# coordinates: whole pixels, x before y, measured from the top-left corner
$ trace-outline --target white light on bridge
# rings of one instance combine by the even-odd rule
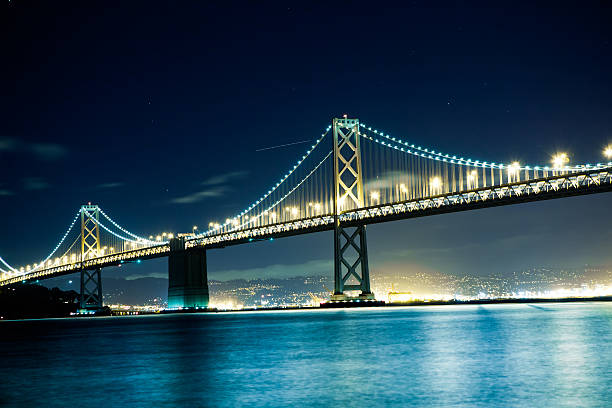
[[[608,145],[604,150],[604,156],[609,159],[612,159],[612,145]]]
[[[553,168],[558,169],[564,168],[566,164],[569,163],[569,158],[567,154],[565,153],[558,153],[558,154],[554,156],[552,160]]]
[[[372,201],[376,201],[378,203],[380,199],[380,193],[377,191],[372,191],[370,195]]]
[[[441,191],[442,185],[442,181],[440,177],[436,176],[436,177],[431,178],[430,183],[430,188],[432,189],[432,193],[440,193]]]

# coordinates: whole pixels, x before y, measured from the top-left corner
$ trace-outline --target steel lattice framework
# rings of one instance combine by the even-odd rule
[[[364,195],[360,146],[359,120],[355,119],[333,119],[334,183],[334,207],[335,211],[334,234],[334,289],[333,300],[346,300],[345,290],[359,290],[361,296],[368,299],[373,297],[370,290],[369,268],[367,252],[366,228],[364,224],[351,227],[346,227],[341,224],[339,216],[343,209],[354,208],[358,209],[364,207]]]
[[[81,261],[98,258],[100,252],[100,238],[99,217],[100,213],[98,205],[87,205],[81,207]],[[92,271],[85,269],[81,269],[80,302],[80,308],[85,309],[89,308],[100,309],[103,303],[101,273],[101,269],[97,268]]]

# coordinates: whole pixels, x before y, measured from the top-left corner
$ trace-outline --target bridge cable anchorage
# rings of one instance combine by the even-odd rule
[[[231,220],[239,219],[247,214],[263,201],[269,197],[273,193],[291,176],[314,151],[318,147],[328,134],[331,129],[331,125],[329,125],[317,140],[305,154],[297,162],[284,176],[263,195],[242,211],[227,220]],[[215,232],[218,228],[210,228],[209,224],[209,229],[194,236],[194,238],[198,238],[210,235]],[[224,225],[227,225],[227,221]]]

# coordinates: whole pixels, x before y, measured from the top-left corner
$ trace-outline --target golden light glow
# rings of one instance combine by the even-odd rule
[[[569,162],[569,158],[567,154],[565,153],[559,153],[554,156],[552,160],[553,168],[558,169],[565,167]]]
[[[612,159],[612,145],[608,145],[604,150],[603,153],[606,158],[611,159]]]
[[[437,190],[441,189],[442,185],[442,181],[441,178],[436,176],[436,177],[431,178],[430,182],[430,186],[432,189]]]
[[[518,173],[520,169],[520,165],[519,162],[512,162],[508,167],[508,172],[510,175],[514,175]]]
[[[378,191],[374,191],[370,193],[371,200],[374,201],[379,201],[380,199],[380,195]]]

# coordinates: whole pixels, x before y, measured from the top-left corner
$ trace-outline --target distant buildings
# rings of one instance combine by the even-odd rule
[[[493,298],[593,296],[612,295],[612,267],[587,267],[579,269],[563,268],[548,268],[540,267],[512,273],[507,276],[496,274],[484,276],[446,274],[437,272],[423,272],[386,274],[382,271],[372,271],[372,288],[378,300],[393,301],[398,299],[433,300]],[[228,281],[209,281],[209,287],[211,306],[220,309],[236,309],[256,307],[305,306],[317,305],[320,301],[328,299],[331,293],[329,288],[333,288],[333,280],[331,276],[319,276],[315,277],[298,277],[283,279],[234,280]],[[151,285],[152,295],[147,296],[139,295],[137,303],[131,303],[126,299],[134,289],[114,287],[112,291],[105,292],[104,300],[106,304],[116,303],[146,305],[159,308],[165,308],[166,283]],[[390,299],[389,292],[396,292]]]

